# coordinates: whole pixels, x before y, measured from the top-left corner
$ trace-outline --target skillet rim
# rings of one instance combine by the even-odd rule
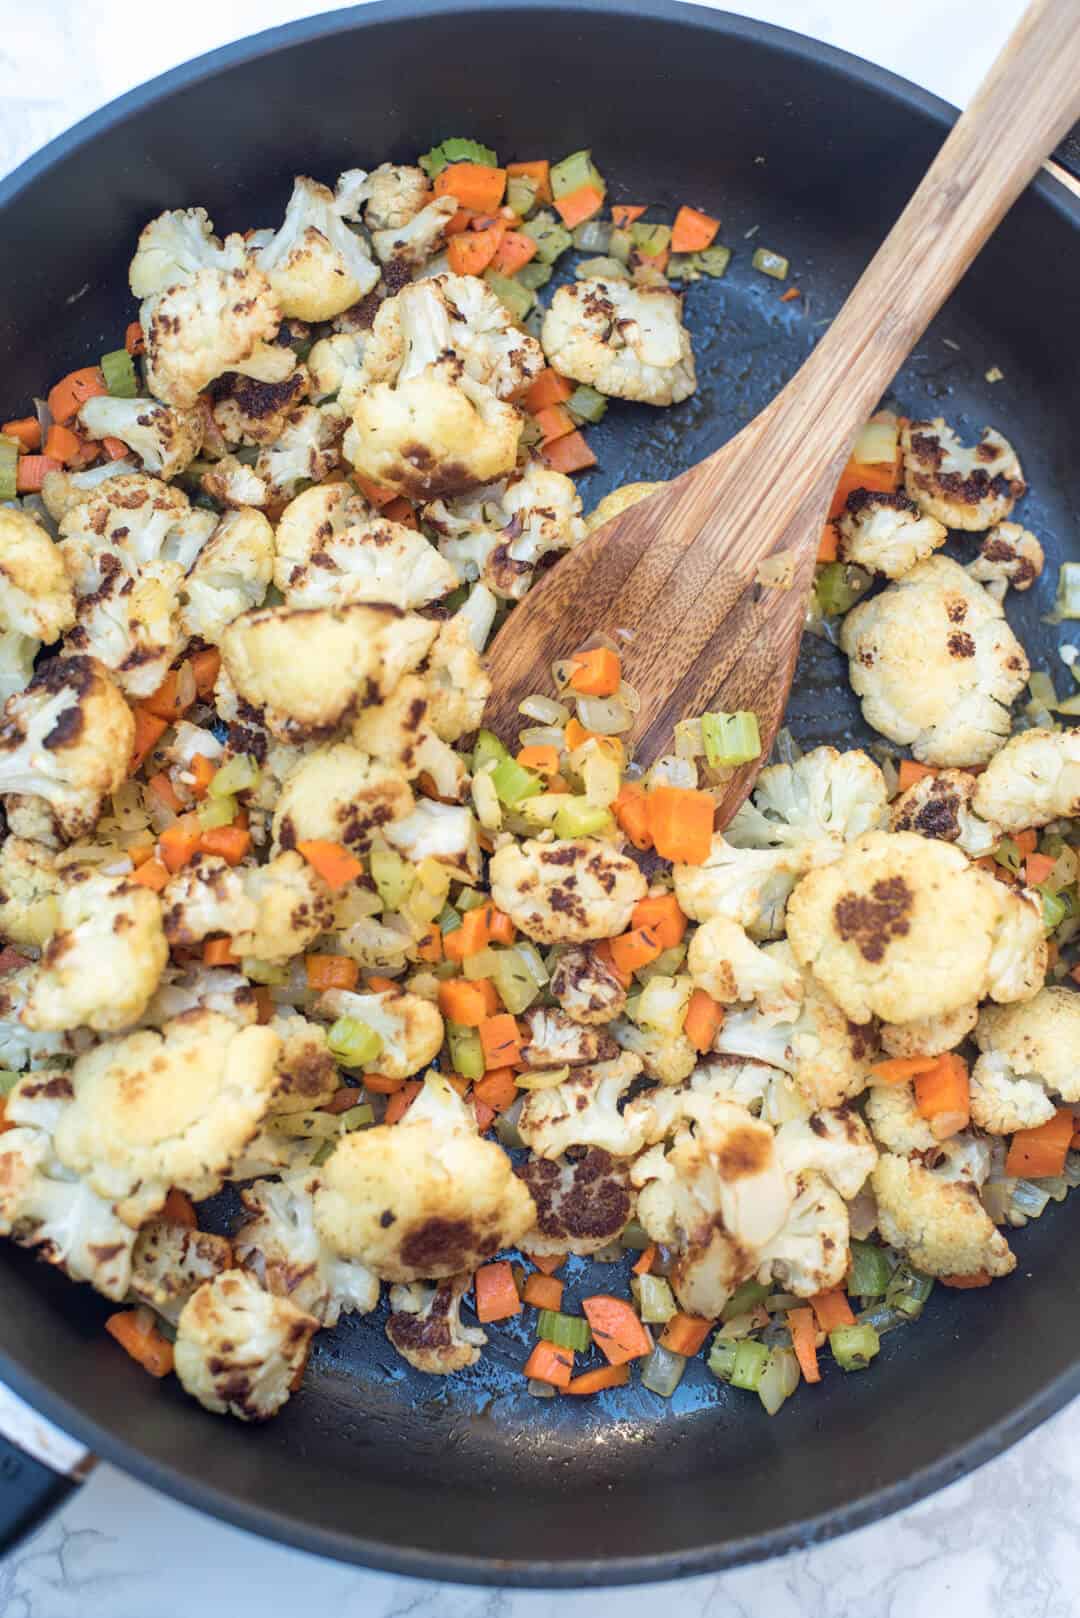
[[[0,1375],[17,1393],[101,1457],[162,1493],[252,1534],[313,1554],[409,1578],[502,1587],[589,1588],[664,1581],[712,1573],[816,1545],[882,1519],[961,1478],[1004,1451],[1080,1393],[1080,1357],[1045,1386],[964,1445],[897,1482],[881,1486],[851,1504],[802,1518],[781,1528],[691,1550],[566,1561],[511,1560],[414,1549],[298,1522],[287,1514],[255,1504],[153,1458],[62,1395],[53,1392],[0,1345]],[[375,1],[296,20],[219,47],[138,86],[71,126],[0,180],[0,216],[57,164],[166,96],[232,69],[310,42],[380,24],[408,22],[416,16],[416,0]],[[537,11],[622,18],[628,15],[753,41],[808,65],[822,65],[926,117],[944,131],[955,121],[956,109],[942,99],[874,63],[785,28],[679,0],[493,0],[498,10],[514,13]],[[1032,183],[1033,192],[1080,233],[1080,199],[1044,170]],[[464,18],[489,9],[484,0],[424,0],[423,14]]]

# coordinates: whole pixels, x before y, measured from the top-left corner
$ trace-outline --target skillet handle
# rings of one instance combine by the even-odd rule
[[[54,1511],[73,1492],[94,1467],[95,1459],[87,1449],[40,1415],[11,1390],[0,1383],[0,1556],[11,1550]]]

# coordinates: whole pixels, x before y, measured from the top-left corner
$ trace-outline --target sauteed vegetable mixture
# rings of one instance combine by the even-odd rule
[[[840,646],[878,747],[801,753],[788,735],[726,831],[713,830],[722,784],[761,748],[754,714],[705,713],[678,724],[669,755],[643,774],[629,746],[637,705],[618,628],[552,669],[550,686],[522,703],[518,738],[485,731],[485,644],[543,567],[651,486],[621,487],[587,516],[573,477],[596,464],[587,433],[613,399],[670,408],[695,392],[694,358],[677,287],[727,270],[718,221],[689,204],[665,221],[608,200],[590,153],[500,166],[493,151],[453,138],[419,160],[342,174],[335,190],[298,178],[281,227],[218,238],[201,207],[163,213],[144,227],[129,272],[138,312],[121,347],[61,379],[0,437],[0,1085],[0,1231],[115,1303],[106,1329],[154,1376],[171,1374],[210,1411],[270,1417],[299,1386],[313,1337],[354,1312],[421,1372],[462,1372],[508,1319],[530,1393],[590,1395],[631,1381],[670,1397],[692,1356],[775,1413],[800,1382],[868,1367],[885,1333],[917,1317],[935,1285],[982,1287],[1016,1267],[1007,1235],[1079,1183],[1080,1001],[1073,992],[1080,742],[1054,715],[1080,711],[1030,668],[1002,604],[1041,574],[1042,546],[1013,516],[1026,487],[1016,452],[994,429],[969,446],[946,423],[878,414],[861,433],[823,537],[810,627]],[[752,264],[793,301],[786,259],[759,246]],[[1077,567],[1065,565],[1059,613],[1080,616]],[[603,1290],[582,1283],[582,1256],[609,1265]]]

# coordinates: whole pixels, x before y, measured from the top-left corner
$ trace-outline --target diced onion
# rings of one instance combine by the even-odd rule
[[[606,808],[612,804],[618,796],[621,788],[621,774],[618,764],[607,752],[597,749],[586,757],[582,766],[582,775],[587,803],[592,806]]]
[[[757,1390],[762,1403],[769,1415],[774,1415],[798,1386],[800,1375],[797,1358],[790,1348],[775,1347],[770,1350],[768,1359],[759,1381]]]
[[[518,1074],[516,1080],[519,1087],[526,1090],[539,1090],[553,1088],[565,1082],[569,1076],[570,1070],[568,1064],[561,1067],[546,1070],[524,1071]]]
[[[648,774],[649,785],[663,785],[695,789],[698,783],[697,770],[693,762],[673,755],[663,755],[652,767]]]
[[[705,749],[700,718],[677,721],[674,729],[675,739],[675,755],[681,759],[691,760],[704,756]]]
[[[562,725],[552,724],[524,728],[519,734],[519,738],[523,746],[553,746],[560,750],[565,746],[565,740]]]
[[[615,697],[578,696],[577,703],[579,720],[586,729],[602,735],[618,735],[630,729],[634,719],[629,710]]]
[[[635,688],[623,681],[615,694],[617,700],[621,702],[632,714],[636,715],[641,710],[641,697]]]
[[[567,687],[576,667],[575,659],[557,659],[551,666],[551,671],[554,684],[561,691]]]
[[[657,1344],[643,1363],[641,1371],[641,1384],[652,1392],[664,1398],[670,1398],[679,1384],[686,1369],[686,1357]]]
[[[571,716],[568,709],[550,697],[534,694],[525,699],[519,706],[518,711],[525,717],[534,719],[544,725],[565,726]]]
[[[527,1393],[534,1398],[546,1399],[555,1397],[556,1391],[554,1385],[531,1377],[527,1383]]]

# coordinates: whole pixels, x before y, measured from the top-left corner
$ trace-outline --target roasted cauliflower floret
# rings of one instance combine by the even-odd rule
[[[134,257],[129,268],[129,283],[132,294],[139,299],[148,298],[170,287],[193,279],[200,271],[221,264],[227,257],[220,240],[213,233],[212,222],[204,208],[165,211],[153,219],[141,230]],[[230,238],[229,246],[233,249],[240,238]]]
[[[261,606],[274,573],[274,531],[260,511],[249,507],[231,511],[222,518],[182,586],[181,626],[186,634],[217,645],[228,626],[243,614]]]
[[[364,222],[371,232],[396,229],[404,225],[427,205],[433,195],[430,182],[421,168],[410,165],[383,163],[367,174],[363,187],[365,199]]]
[[[979,532],[1005,520],[1026,488],[1018,458],[1007,440],[992,428],[984,428],[978,444],[969,449],[943,419],[908,421],[901,433],[906,491],[925,514],[954,529]]]
[[[648,1139],[651,1117],[627,1117],[620,1109],[620,1102],[643,1068],[640,1058],[626,1052],[615,1059],[575,1070],[561,1085],[527,1093],[517,1126],[524,1142],[539,1158],[556,1159],[571,1147],[597,1147],[617,1157],[631,1157],[641,1150]]]
[[[329,735],[365,703],[378,700],[425,657],[437,633],[437,625],[388,605],[354,604],[337,609],[272,608],[246,614],[229,625],[220,639],[224,669],[240,698],[264,714],[266,726],[280,739],[295,742]]]
[[[267,505],[268,493],[265,482],[257,476],[253,468],[239,461],[235,456],[229,455],[214,463],[211,469],[201,474],[200,485],[204,493],[220,505],[232,509],[247,507],[259,509]]]
[[[776,1150],[784,1167],[790,1175],[798,1176],[810,1171],[822,1174],[842,1197],[849,1200],[856,1196],[874,1167],[878,1154],[869,1130],[857,1111],[846,1105],[816,1110],[809,1118],[785,1121],[776,1132]]]
[[[347,484],[305,490],[284,511],[276,536],[275,582],[290,606],[334,607],[357,601],[387,602],[404,609],[426,606],[457,588],[457,572],[421,533],[372,513],[364,500],[351,494]]]
[[[442,1279],[436,1284],[393,1287],[391,1294],[391,1310],[386,1323],[386,1336],[400,1356],[417,1370],[428,1374],[445,1375],[475,1364],[480,1357],[480,1350],[487,1342],[487,1335],[481,1328],[465,1325],[460,1319],[460,1304],[473,1279],[470,1274]]]
[[[61,554],[42,525],[23,510],[0,507],[0,702],[26,686],[31,677],[34,658],[41,645],[53,643],[76,622],[71,584]]]
[[[446,227],[457,211],[456,200],[450,196],[435,197],[404,224],[373,232],[372,241],[376,255],[383,264],[403,265],[413,270],[419,269],[445,245]]]
[[[57,929],[59,919],[59,901],[63,882],[52,851],[38,843],[10,836],[0,846],[0,941],[33,946],[42,946]]]
[[[320,1323],[284,1298],[271,1295],[243,1270],[233,1269],[200,1287],[187,1302],[179,1318],[174,1354],[176,1375],[186,1391],[212,1413],[229,1414],[246,1421],[264,1420],[275,1414],[287,1401],[303,1373],[313,1335]]]
[[[918,505],[905,494],[880,492],[862,488],[852,491],[838,522],[838,556],[842,561],[857,564],[893,579],[901,577],[943,545],[947,538],[947,528],[932,516],[922,514]]]
[[[937,555],[920,564],[880,594],[856,605],[843,619],[840,644],[848,657],[850,678],[867,722],[893,741],[909,746],[917,759],[927,764],[960,766],[986,763],[1003,744],[1010,727],[1009,706],[1028,679],[1029,667],[1024,650],[1005,621],[1002,608],[953,561]]]
[[[238,929],[233,935],[233,948],[244,955],[267,961],[285,961],[302,952],[333,922],[333,909],[329,891],[324,881],[298,853],[284,850],[264,865],[252,868],[244,874],[244,890],[255,906],[255,920],[250,930]]]
[[[648,1077],[668,1086],[678,1085],[690,1076],[696,1065],[699,1054],[684,1033],[661,1029],[644,1023],[638,1024],[621,1019],[612,1025],[611,1033],[620,1047],[638,1056]]]
[[[995,879],[980,872],[983,881],[994,883],[1001,908],[989,965],[985,992],[998,1002],[1008,1003],[1030,999],[1043,985],[1048,962],[1048,947],[1045,934],[1041,896],[1030,890],[1019,892],[996,883]]]
[[[58,903],[57,926],[32,977],[22,1017],[28,1027],[38,1030],[69,1030],[84,1025],[99,1031],[111,1032],[131,1025],[141,1016],[156,987],[168,955],[158,896],[124,876],[95,875],[87,866],[68,869]]]
[[[320,1184],[318,1173],[310,1170],[287,1174],[279,1181],[259,1180],[243,1190],[240,1197],[252,1216],[237,1229],[234,1246],[238,1265],[255,1275],[270,1294],[285,1298],[326,1327],[335,1327],[342,1313],[368,1313],[379,1303],[380,1285],[375,1275],[357,1260],[338,1257],[323,1240],[315,1224],[314,1194]]]
[[[317,341],[310,350],[306,363],[310,378],[311,399],[317,403],[342,396],[339,402],[347,406],[351,391],[360,385],[363,355],[366,344],[366,334],[362,332],[338,332]]]
[[[224,266],[201,269],[193,276],[145,299],[139,315],[146,343],[145,380],[150,393],[167,404],[186,410],[194,407],[202,390],[225,372],[239,372],[265,382],[280,382],[294,369],[295,357],[292,349],[274,342],[282,315],[267,276],[245,260],[241,247]]]
[[[62,1163],[82,1175],[98,1194],[113,1199],[120,1217],[135,1228],[162,1206],[171,1185],[199,1200],[219,1190],[232,1161],[254,1135],[271,1102],[278,1083],[275,1067],[280,1047],[279,1037],[266,1027],[239,1027],[226,1016],[197,1010],[166,1024],[160,1033],[144,1030],[103,1042],[78,1058],[70,1073],[74,1097],[56,1125],[55,1150]]]
[[[230,1241],[221,1236],[191,1228],[180,1222],[163,1218],[148,1220],[138,1232],[132,1255],[131,1291],[133,1295],[175,1325],[183,1308],[197,1288],[233,1267],[233,1253]]]
[[[900,1057],[937,1056],[960,1045],[975,1026],[978,1015],[978,1006],[973,1001],[934,1017],[915,1019],[897,1024],[882,1024],[880,1031],[882,1048],[889,1056]]]
[[[580,838],[548,844],[530,840],[521,844],[507,843],[494,854],[489,867],[492,899],[530,939],[547,944],[561,941],[579,943],[620,934],[629,926],[633,906],[646,895],[647,883],[635,863],[600,840]]]
[[[274,503],[289,500],[298,492],[298,485],[306,481],[319,482],[340,466],[340,446],[347,420],[344,411],[335,402],[320,406],[302,405],[290,414],[280,435],[274,443],[263,447],[258,454],[254,470],[267,489],[269,500]]]
[[[935,1151],[938,1144],[928,1121],[918,1112],[912,1083],[874,1084],[868,1088],[865,1104],[866,1118],[875,1139],[883,1150],[903,1156]]]
[[[576,1022],[587,1025],[606,1024],[622,1014],[626,1003],[626,990],[617,976],[595,952],[584,946],[574,946],[561,955],[552,973],[550,985],[551,993],[566,1014]]]
[[[636,482],[621,486],[609,492],[585,518],[586,533],[590,534],[664,486],[664,482]]]
[[[33,963],[0,976],[0,1067],[10,1072],[29,1068],[40,1070],[59,1058],[68,1059],[79,1050],[84,1049],[92,1037],[87,1029],[67,1031],[35,1031],[27,1027],[21,1016],[37,966]]]
[[[434,1004],[418,995],[395,989],[381,992],[360,994],[342,990],[331,990],[324,994],[319,1004],[320,1012],[333,1018],[345,1017],[358,1019],[379,1036],[382,1043],[377,1057],[366,1065],[364,1071],[376,1071],[390,1078],[407,1078],[423,1069],[435,1058],[443,1042],[444,1028],[442,1016]]]
[[[258,267],[266,274],[283,314],[311,322],[326,321],[343,311],[373,289],[380,276],[363,239],[350,230],[344,219],[353,213],[354,204],[348,187],[340,184],[337,195],[314,180],[297,176],[281,227],[257,255]]]
[[[545,363],[538,342],[517,326],[495,293],[479,277],[442,274],[409,284],[379,306],[364,353],[364,385],[403,382],[449,356],[462,366],[467,378],[490,389],[501,400],[509,399],[529,386]]]
[[[1069,728],[1059,732],[1033,728],[1012,736],[978,779],[973,802],[974,812],[1010,833],[1047,824],[1052,820],[1080,814],[1080,730]]]
[[[935,1277],[972,1276],[984,1271],[993,1278],[1011,1273],[1017,1262],[1003,1235],[996,1230],[979,1198],[976,1186],[969,1180],[947,1181],[916,1161],[887,1153],[880,1158],[870,1180],[878,1205],[878,1228],[885,1241],[901,1250],[917,1268]]]
[[[971,1105],[973,1121],[991,1134],[1003,1134],[1047,1123],[1057,1109],[1053,1096],[1065,1103],[1080,1101],[1080,998],[1064,987],[1050,986],[1021,1004],[985,1007],[980,1013],[974,1037],[981,1053],[971,1074]]]
[[[733,847],[720,832],[714,834],[708,858],[700,865],[674,865],[674,892],[683,911],[695,921],[705,922],[716,916],[725,916],[745,928],[754,939],[776,937],[782,931],[785,906],[796,882],[806,866],[805,851],[778,848],[761,850]]]
[[[415,806],[412,791],[401,771],[375,761],[365,752],[344,742],[316,750],[300,761],[286,777],[278,798],[273,820],[274,845],[290,850],[308,839],[343,843],[353,849],[367,849],[374,834],[409,815]]]
[[[491,681],[482,664],[472,637],[467,603],[463,609],[441,625],[424,670],[428,688],[430,718],[437,735],[446,742],[454,742],[478,728],[482,720],[484,707],[491,690]]]
[[[800,856],[806,864],[823,864],[840,853],[845,844],[866,831],[882,827],[887,821],[887,787],[881,769],[860,749],[842,753],[830,746],[821,746],[805,754],[793,764],[770,765],[760,773],[753,794],[739,809],[724,833],[735,848],[787,848]]]
[[[119,557],[132,575],[149,563],[177,563],[182,573],[190,570],[217,523],[214,513],[194,508],[182,491],[141,472],[112,477],[67,512],[60,521],[60,547],[69,573],[74,576],[97,551]]]
[[[324,1106],[341,1087],[337,1064],[328,1047],[326,1029],[289,1008],[281,1008],[269,1024],[282,1042],[277,1064],[279,1087],[274,1100],[274,1114],[301,1112]]]
[[[100,395],[86,400],[79,412],[79,419],[89,436],[96,439],[118,438],[140,459],[144,471],[168,480],[182,472],[199,453],[203,442],[205,417],[198,409],[178,409],[149,398],[130,399]]]
[[[454,499],[434,501],[424,509],[424,520],[440,534],[439,550],[462,583],[480,578],[497,596],[520,600],[531,585],[536,564],[544,555],[572,548],[584,538],[586,530],[580,515],[582,504],[571,479],[532,460],[505,481]]]
[[[635,287],[625,282],[597,277],[558,288],[543,320],[541,340],[548,361],[558,373],[596,388],[602,393],[659,406],[677,403],[695,393],[696,379],[690,338],[682,323],[682,297],[665,287]]]
[[[754,944],[742,927],[725,916],[716,916],[700,925],[690,940],[687,962],[695,987],[703,989],[715,1000],[728,1004],[738,1001],[759,1000],[764,1007],[777,1002],[782,1005],[802,997],[801,977],[795,964]]]
[[[1002,601],[1010,587],[1020,592],[1027,591],[1042,573],[1044,562],[1043,548],[1035,535],[1018,523],[1000,522],[983,538],[977,558],[966,567],[969,575],[983,585],[995,599]]]
[[[432,724],[427,683],[419,675],[406,675],[386,701],[363,710],[352,725],[353,744],[381,763],[395,768],[410,781],[425,771],[431,777],[440,798],[458,800],[463,797],[468,779],[465,764],[457,753],[436,734]]]
[[[957,769],[945,769],[920,779],[894,799],[890,809],[890,830],[906,831],[956,844],[974,860],[989,854],[1001,839],[1001,827],[974,814],[971,806],[978,786],[978,778],[971,773]]]
[[[847,1267],[851,1233],[847,1205],[821,1174],[807,1172],[795,1176],[793,1201],[783,1226],[759,1254],[757,1274],[759,1281],[771,1281],[799,1297],[808,1298],[843,1285]]]
[[[532,1157],[518,1166],[517,1172],[527,1185],[537,1209],[537,1225],[521,1239],[521,1250],[538,1257],[569,1252],[584,1256],[598,1251],[617,1238],[632,1214],[633,1200],[627,1165],[600,1148],[590,1148],[557,1160]]]
[[[534,1069],[557,1068],[565,1065],[576,1066],[606,1061],[618,1056],[618,1047],[607,1031],[588,1027],[572,1019],[564,1012],[555,1008],[537,1006],[523,1014],[524,1034],[522,1044],[522,1057],[527,1067]]]
[[[77,625],[65,639],[64,654],[88,654],[110,670],[125,693],[134,700],[149,697],[160,685],[187,643],[180,621],[179,592],[183,579],[183,571],[176,562],[149,563],[130,573],[116,552],[104,548],[86,553],[72,566],[77,598]]]
[[[263,448],[273,444],[285,431],[292,414],[306,399],[310,390],[309,374],[305,365],[298,366],[281,381],[265,382],[237,373],[229,373],[214,385],[212,411],[214,427],[226,444]]]

